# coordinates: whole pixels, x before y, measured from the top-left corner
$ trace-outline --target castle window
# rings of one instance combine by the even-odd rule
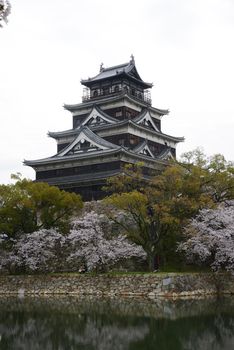
[[[132,138],[134,137],[130,138],[130,143],[131,145],[135,145],[137,142],[136,138]]]
[[[120,90],[118,85],[117,84],[114,88],[114,92],[116,93],[120,91],[118,90]]]
[[[117,111],[116,113],[116,117],[118,117],[122,116],[122,111]]]
[[[98,91],[96,90],[94,90],[93,95],[93,97],[97,97],[98,95]]]

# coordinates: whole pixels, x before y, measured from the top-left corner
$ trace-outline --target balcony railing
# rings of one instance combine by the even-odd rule
[[[104,89],[92,91],[92,96],[90,93],[90,89],[86,88],[83,91],[82,101],[85,102],[91,100],[95,100],[101,98],[112,96],[117,96],[122,93],[124,92],[135,99],[142,101],[149,105],[151,105],[152,101],[151,100],[151,96],[150,91],[147,90],[143,93],[139,92],[136,90],[132,90],[128,88],[124,87],[125,88],[119,88],[118,91],[114,90],[114,91],[108,89]]]

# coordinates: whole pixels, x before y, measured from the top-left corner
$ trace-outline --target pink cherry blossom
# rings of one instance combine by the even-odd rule
[[[228,203],[220,205],[217,209],[205,209],[201,210],[198,216],[191,220],[185,231],[186,241],[179,245],[178,250],[184,252],[188,262],[210,265],[213,270],[225,269],[228,270],[234,270],[234,205],[233,201],[229,201]]]

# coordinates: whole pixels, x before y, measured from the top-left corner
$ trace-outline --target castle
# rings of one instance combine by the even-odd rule
[[[144,163],[143,173],[147,174],[151,171],[161,171],[165,166],[169,158],[176,158],[176,143],[183,141],[183,137],[170,136],[161,131],[161,120],[164,115],[168,114],[168,110],[152,107],[151,102],[150,91],[152,84],[142,80],[136,68],[134,57],[131,55],[131,60],[126,63],[106,68],[100,65],[100,71],[95,77],[80,81],[84,87],[82,103],[71,105],[64,104],[64,108],[72,113],[73,121],[73,127],[68,130],[57,132],[49,132],[49,136],[55,139],[57,143],[57,154],[47,158],[36,160],[25,160],[24,164],[32,167],[36,172],[36,180],[46,182],[65,190],[80,193],[84,200],[99,199],[104,196],[102,188],[108,178],[122,172],[125,164]]]

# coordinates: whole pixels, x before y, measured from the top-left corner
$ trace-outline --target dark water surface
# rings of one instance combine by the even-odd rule
[[[0,297],[0,350],[71,350],[75,349],[86,350],[182,350],[234,350],[234,297],[221,300],[213,299],[174,301],[170,300],[118,299],[96,299],[59,297],[55,298],[48,297],[28,298],[21,299]]]

